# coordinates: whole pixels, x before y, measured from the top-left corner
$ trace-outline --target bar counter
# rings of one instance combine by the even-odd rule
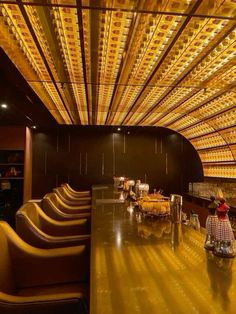
[[[91,253],[91,279],[90,314],[131,314],[140,313],[145,314],[172,313],[181,314],[202,313],[206,314],[219,313],[236,313],[236,283],[235,272],[236,268],[235,259],[217,257],[203,248],[205,237],[203,231],[197,231],[190,227],[183,224],[172,224],[168,218],[155,218],[145,217],[137,210],[133,209],[128,202],[123,199],[122,192],[114,191],[110,186],[94,186],[93,191],[93,199]]]

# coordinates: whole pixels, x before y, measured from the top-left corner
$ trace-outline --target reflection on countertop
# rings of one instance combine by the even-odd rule
[[[224,313],[231,314],[235,313],[236,303],[236,289],[232,289],[236,283],[236,268],[235,259],[224,259],[213,256],[211,252],[205,252],[204,247],[205,234],[201,231],[196,231],[192,227],[177,223],[173,224],[167,217],[162,219],[151,217],[146,217],[135,208],[132,203],[126,201],[123,203],[105,204],[98,204],[92,213],[91,269],[91,314],[146,313],[152,314],[161,313],[205,313]],[[100,197],[96,190],[92,197]],[[119,198],[119,194],[112,194],[115,198]],[[112,195],[107,193],[108,199]]]
[[[225,312],[225,313],[229,313],[231,300],[230,299],[230,289],[232,284],[233,278],[232,270],[234,261],[232,258],[224,258],[215,256],[212,252],[206,250],[206,264],[208,275],[209,276],[212,295],[213,300],[218,300]]]

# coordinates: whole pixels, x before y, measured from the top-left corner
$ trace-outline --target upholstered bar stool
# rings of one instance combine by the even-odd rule
[[[67,205],[63,203],[55,193],[48,193],[43,197],[42,202],[42,210],[50,217],[56,220],[63,221],[85,218],[90,220],[91,214],[90,215],[91,210],[91,206],[89,205],[79,206],[75,208],[74,206],[71,208]]]
[[[90,205],[91,203],[91,197],[81,197],[79,198],[71,197],[68,193],[65,188],[61,187],[58,187],[53,189],[53,192],[56,193],[61,200],[68,205],[72,206],[85,205]]]
[[[70,246],[85,244],[90,245],[90,235],[89,233],[90,227],[86,219],[75,220],[69,221],[57,221],[47,216],[41,209],[37,204],[30,202],[31,203],[26,203],[17,211],[16,216],[16,229],[17,233],[23,240],[32,245],[37,247],[44,248],[50,248]]]
[[[89,285],[89,253],[86,246],[79,246],[49,249],[41,249],[33,247],[22,240],[6,222],[0,220],[0,245],[1,249],[0,264],[0,313],[5,314],[30,314],[55,313],[59,314],[70,313],[75,313],[88,314]]]
[[[91,211],[91,204],[87,205],[69,205],[62,200],[56,193],[48,193],[47,196],[49,196],[52,201],[60,210],[66,213],[71,214],[75,214],[90,213]]]
[[[91,192],[89,190],[83,191],[77,191],[72,188],[68,183],[64,183],[60,185],[65,188],[66,188],[67,192],[68,191],[70,195],[77,198],[77,197],[81,198],[79,197],[84,197],[91,196]]]

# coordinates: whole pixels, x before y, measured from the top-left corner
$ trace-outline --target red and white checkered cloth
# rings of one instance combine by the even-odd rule
[[[208,215],[208,216],[206,220],[206,228],[207,234],[215,237],[216,235],[216,226],[218,221],[218,217],[215,215]]]
[[[227,219],[223,220],[218,220],[216,226],[216,240],[223,241],[229,241],[234,240],[234,235],[233,233],[231,224],[229,220]]]

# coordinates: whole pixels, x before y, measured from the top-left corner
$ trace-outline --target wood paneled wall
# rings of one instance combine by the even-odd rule
[[[25,133],[26,128],[22,126],[1,126],[0,129],[0,149],[3,150],[24,150],[25,146]]]
[[[119,132],[114,128],[106,127],[75,127],[59,126],[56,130],[52,130],[45,132],[34,131],[33,138],[33,181],[32,188],[33,198],[41,197],[63,182],[68,182],[75,188],[87,188],[94,184],[113,183],[113,176],[126,176],[133,179],[139,179],[150,184],[150,188],[163,188],[164,194],[175,193],[183,193],[187,188],[189,181],[203,181],[203,174],[201,162],[197,153],[190,143],[180,135],[170,130],[163,128],[127,128],[123,131]]]
[[[24,167],[24,192],[23,199],[24,203],[31,199],[32,191],[32,135],[31,130],[27,127],[26,126],[25,135],[25,148]]]

